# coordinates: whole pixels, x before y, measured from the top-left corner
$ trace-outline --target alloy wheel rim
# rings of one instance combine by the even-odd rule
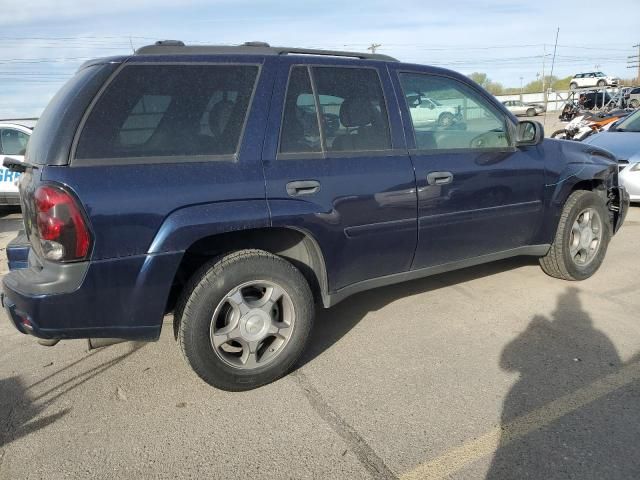
[[[592,262],[599,252],[602,240],[603,228],[602,220],[599,213],[593,208],[587,208],[580,212],[573,224],[569,242],[569,249],[572,260],[577,266],[583,267],[588,265]]]
[[[215,309],[210,326],[210,342],[215,353],[223,362],[232,367],[240,369],[254,369],[264,366],[273,361],[280,355],[292,336],[295,320],[293,303],[288,293],[280,286],[273,282],[261,280],[256,280],[239,285],[228,292]]]

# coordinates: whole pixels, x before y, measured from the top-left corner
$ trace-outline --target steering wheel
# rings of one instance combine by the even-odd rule
[[[503,142],[499,142],[498,140],[502,140],[504,137],[504,132],[499,129],[496,129],[483,133],[473,138],[470,142],[469,146],[472,148],[489,148],[494,147],[503,146]]]

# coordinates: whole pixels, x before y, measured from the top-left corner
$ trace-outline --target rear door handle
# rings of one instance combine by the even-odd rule
[[[444,185],[452,183],[453,179],[453,174],[450,172],[432,172],[427,175],[427,183],[430,185]]]
[[[320,189],[320,182],[313,180],[304,180],[302,181],[293,181],[286,184],[286,190],[289,196],[296,196],[309,195],[317,193]]]

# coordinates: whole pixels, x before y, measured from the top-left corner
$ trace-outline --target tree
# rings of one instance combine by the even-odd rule
[[[501,83],[495,82],[488,78],[487,74],[480,72],[474,72],[467,76],[474,81],[494,95],[499,95],[503,93],[504,88]]]
[[[487,82],[489,81],[487,74],[479,72],[472,72],[468,77],[472,80],[480,85],[480,86],[485,87]]]

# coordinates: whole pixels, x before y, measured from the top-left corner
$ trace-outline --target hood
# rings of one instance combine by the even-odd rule
[[[614,132],[606,131],[598,133],[587,138],[582,142],[584,143],[599,147],[607,150],[614,154],[620,160],[628,160],[635,155],[640,153],[640,132]]]

